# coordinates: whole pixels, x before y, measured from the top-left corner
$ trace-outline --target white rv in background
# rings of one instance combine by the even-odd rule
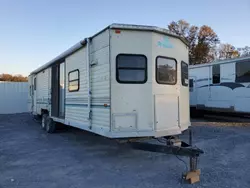
[[[240,57],[242,58],[228,59],[216,62],[210,64],[194,65],[189,67],[189,74],[190,96],[190,100],[191,114],[196,115],[203,115],[204,111],[219,112],[227,113],[244,114],[250,114],[250,57]]]
[[[156,27],[150,26],[127,25],[121,24],[112,24],[93,36],[85,39],[72,47],[46,64],[31,73],[29,77],[30,94],[29,97],[29,108],[33,115],[38,115],[42,116],[42,127],[48,132],[54,132],[55,128],[55,123],[58,122],[112,138],[141,137],[159,137],[180,134],[190,126],[188,74],[188,50],[187,43],[181,38],[164,29]]]

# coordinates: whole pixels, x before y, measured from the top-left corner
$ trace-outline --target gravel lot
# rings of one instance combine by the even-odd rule
[[[250,187],[250,126],[229,126],[223,127],[219,124],[207,125],[207,122],[200,123],[196,121],[193,127],[194,131],[194,141],[195,145],[203,149],[206,153],[200,157],[199,166],[201,170],[201,182],[194,185],[182,184],[180,180],[181,175],[185,170],[185,165],[174,156],[133,150],[127,147],[118,145],[115,141],[83,131],[73,128],[69,128],[60,130],[55,134],[47,134],[41,130],[39,124],[33,121],[30,115],[26,114],[19,114],[17,115],[0,115],[0,187],[51,188],[100,187],[98,188],[117,187],[123,187],[128,188],[133,187],[140,188],[155,187],[153,188],[202,187],[234,187],[245,188]],[[184,160],[188,163],[188,158]]]

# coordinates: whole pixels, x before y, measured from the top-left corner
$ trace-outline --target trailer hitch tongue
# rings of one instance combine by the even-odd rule
[[[146,151],[161,153],[169,154],[173,154],[183,156],[194,157],[198,157],[199,155],[204,153],[204,151],[196,147],[193,147],[184,142],[181,143],[181,146],[165,145],[154,144],[150,143],[142,142],[129,142],[130,146],[134,149]]]
[[[161,153],[178,155],[181,156],[186,156],[190,158],[190,171],[185,173],[183,176],[183,178],[187,181],[192,184],[198,182],[200,179],[200,171],[201,170],[197,169],[198,162],[198,158],[202,153],[203,155],[204,151],[196,147],[192,147],[192,146],[182,141],[181,142],[180,146],[171,145],[155,144],[143,142],[138,142],[134,141],[136,142],[129,142],[130,146],[134,149],[146,151]]]

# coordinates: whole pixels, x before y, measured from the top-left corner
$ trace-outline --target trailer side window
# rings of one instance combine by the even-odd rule
[[[250,61],[246,61],[244,62],[236,62],[236,80],[234,81],[243,83],[246,82],[250,82]]]
[[[182,61],[181,64],[181,77],[182,85],[184,86],[188,86],[188,81],[189,83],[188,76],[188,64]]]
[[[156,79],[157,83],[162,84],[164,84],[175,85],[177,81],[177,62],[175,59],[171,58],[164,57],[160,56],[159,55],[156,59]]]
[[[32,86],[30,84],[29,91],[30,96],[32,96]]]
[[[189,91],[192,92],[193,90],[193,88],[194,84],[193,86],[194,80],[193,79],[189,79]]]
[[[74,70],[68,73],[68,88],[69,92],[78,91],[79,89],[79,84],[80,86],[79,79],[79,70],[77,69],[75,70]]]
[[[126,54],[118,54],[116,58],[116,76],[117,82],[122,83],[141,84],[146,83],[147,79],[147,60],[146,56],[142,55]]]
[[[220,65],[213,65],[212,68],[213,83],[214,84],[220,83]]]
[[[192,88],[193,88],[193,79],[189,79],[189,87]]]
[[[36,90],[36,78],[34,78],[34,90]]]

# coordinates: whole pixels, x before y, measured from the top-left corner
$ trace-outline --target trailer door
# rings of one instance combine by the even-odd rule
[[[178,130],[179,128],[179,106],[180,108],[179,103],[180,101],[178,92],[177,87],[178,89],[177,82],[177,61],[176,59],[163,56],[157,56],[156,59],[156,73],[155,78],[157,83],[155,86],[155,102],[154,100],[155,106],[155,122],[156,130]]]
[[[190,99],[190,106],[196,106],[197,104],[197,91],[195,85],[196,87],[196,78],[194,77],[190,77],[189,82]]]
[[[64,118],[65,114],[65,63],[63,62],[59,64],[55,64],[52,68],[51,86],[51,94],[52,92],[51,101],[51,115],[55,117]]]
[[[37,113],[37,108],[36,104],[37,106],[36,101],[36,94],[37,80],[36,76],[34,76],[33,81],[33,94],[32,109],[33,113],[37,114],[35,113]]]

